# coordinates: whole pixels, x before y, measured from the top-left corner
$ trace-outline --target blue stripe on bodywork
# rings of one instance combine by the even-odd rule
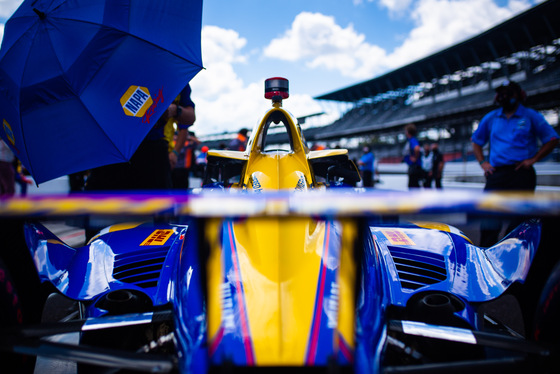
[[[340,242],[338,238],[336,225],[334,221],[326,221],[325,237],[319,274],[318,279],[314,311],[306,355],[305,364],[309,366],[312,365],[326,365],[333,352],[339,348],[335,346],[335,334],[337,330],[338,316],[338,301],[339,297],[338,282],[338,271],[340,263]]]
[[[212,360],[213,363],[218,364],[226,359],[237,365],[254,365],[255,360],[250,331],[244,292],[238,255],[235,240],[232,220],[226,220],[224,224],[224,231],[222,235],[222,242],[223,246],[222,257],[224,269],[222,288],[222,322],[223,334],[220,344],[216,345]],[[239,315],[239,319],[234,317]]]

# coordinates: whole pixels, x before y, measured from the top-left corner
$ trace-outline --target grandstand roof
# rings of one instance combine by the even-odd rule
[[[538,45],[551,45],[554,40],[560,38],[560,23],[557,18],[560,13],[560,0],[549,0],[493,28],[470,39],[422,59],[373,79],[329,93],[315,97],[315,99],[348,102],[355,102],[394,90],[402,89],[424,82],[428,82],[459,71],[463,71],[469,67],[478,66],[485,62],[495,61],[501,57],[510,55],[520,51],[526,51]]]

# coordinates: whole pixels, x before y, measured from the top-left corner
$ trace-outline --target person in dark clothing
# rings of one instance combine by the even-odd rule
[[[496,89],[495,103],[501,107],[493,110],[484,117],[471,137],[474,154],[484,172],[486,178],[485,191],[502,191],[506,190],[529,191],[534,191],[536,187],[536,173],[533,165],[551,152],[558,144],[559,138],[556,132],[539,112],[523,106],[527,95],[516,82],[506,81]],[[501,222],[491,221],[483,222],[481,230],[481,246],[486,247],[496,244],[501,228]],[[483,155],[483,148],[488,142],[490,146],[488,159]],[[539,148],[539,140],[542,145]]]
[[[424,188],[431,188],[433,179],[433,152],[431,152],[431,148],[428,143],[424,143],[423,148],[421,155],[421,163],[423,171],[422,186]]]
[[[178,141],[185,140],[187,133],[187,128],[195,122],[194,104],[190,98],[191,90],[189,84],[185,88],[159,119],[138,148],[128,163],[121,163],[103,166],[92,170],[85,186],[85,191],[108,190],[167,190],[172,188],[171,170],[176,163],[179,152],[170,146],[164,134],[164,130],[168,122],[177,122],[179,129]]]
[[[74,173],[68,175],[69,187],[70,193],[81,192],[83,192],[85,184],[86,176],[86,172],[83,171]]]
[[[431,150],[433,154],[433,169],[432,174],[435,184],[436,189],[442,189],[442,179],[444,164],[444,160],[443,156],[439,150],[439,147],[437,143],[433,143],[431,146]]]
[[[363,187],[374,187],[375,158],[375,157],[369,146],[363,146],[363,153],[362,157],[358,160],[358,165],[362,178],[363,183]]]
[[[198,140],[193,132],[189,132],[186,140],[179,153],[176,166],[172,171],[172,176],[173,188],[176,189],[185,190],[189,188],[189,179],[191,171],[194,171],[195,161],[195,151],[200,141]]]
[[[172,189],[172,183],[171,170],[176,164],[179,153],[175,147],[179,147],[181,143],[172,146],[165,134],[165,127],[175,122],[179,129],[178,141],[184,141],[187,134],[187,128],[195,122],[194,104],[190,98],[191,90],[188,84],[158,120],[134,153],[129,162],[108,165],[96,168],[91,170],[84,189],[86,192],[97,191],[160,191]],[[86,242],[93,238],[100,228],[108,225],[107,221],[95,222],[87,217],[85,225]]]
[[[408,166],[408,188],[420,188],[420,181],[423,175],[423,171],[421,166],[420,145],[416,137],[417,133],[417,127],[413,124],[409,124],[405,126],[405,134],[407,138],[407,141],[403,151],[404,157],[404,162],[406,162]]]
[[[247,144],[248,139],[247,137],[248,133],[248,129],[244,128],[240,129],[242,130],[239,130],[237,135],[228,145],[226,150],[245,151]]]

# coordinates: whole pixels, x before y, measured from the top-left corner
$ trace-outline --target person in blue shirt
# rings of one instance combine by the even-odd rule
[[[406,162],[408,166],[408,188],[419,188],[423,175],[423,170],[421,166],[421,150],[419,142],[416,137],[417,133],[417,127],[413,124],[409,124],[405,126],[405,133],[407,140],[403,153],[404,155],[404,162]]]
[[[506,81],[496,89],[495,103],[501,107],[493,110],[483,118],[471,138],[474,155],[479,162],[486,178],[485,191],[507,190],[534,191],[536,187],[536,173],[533,165],[546,156],[558,145],[559,137],[555,131],[540,113],[523,105],[526,99],[526,94],[518,83],[511,81]],[[501,223],[490,219],[482,221],[480,244],[483,248],[490,246],[497,242],[501,228]],[[483,153],[483,147],[489,143],[489,154],[487,159]],[[510,229],[514,226],[515,222],[511,222]]]
[[[525,190],[534,191],[536,187],[536,175],[533,165],[546,156],[558,145],[559,137],[555,131],[540,113],[523,105],[526,95],[518,83],[511,81],[506,81],[497,88],[495,101],[500,107],[487,114],[482,120],[471,138],[474,154],[484,172],[486,179],[485,190]],[[483,148],[488,142],[490,146],[489,156],[485,159]]]
[[[369,146],[363,147],[363,153],[364,153],[358,162],[358,166],[360,171],[362,175],[363,187],[374,187],[374,177],[375,161],[375,157]]]

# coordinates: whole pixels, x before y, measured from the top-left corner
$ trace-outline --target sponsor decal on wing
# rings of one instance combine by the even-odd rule
[[[167,240],[171,237],[174,231],[169,229],[160,229],[156,230],[141,243],[140,246],[160,246],[164,245]]]
[[[415,244],[406,233],[402,230],[390,229],[392,230],[382,229],[380,230],[387,239],[392,245],[407,245],[411,246],[415,245]]]

